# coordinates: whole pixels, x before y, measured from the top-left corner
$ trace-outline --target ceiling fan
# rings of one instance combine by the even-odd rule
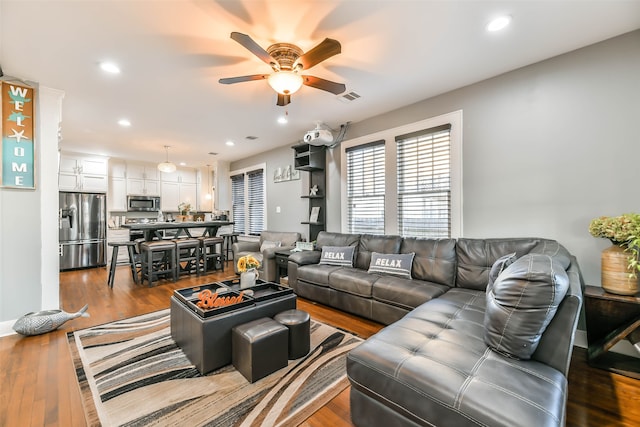
[[[277,106],[285,106],[291,102],[291,96],[303,85],[330,92],[337,95],[347,90],[345,85],[313,76],[300,74],[303,70],[307,70],[321,62],[341,52],[341,46],[338,41],[327,38],[309,51],[305,53],[297,46],[289,43],[274,43],[265,50],[254,41],[250,36],[237,32],[232,32],[230,37],[270,66],[274,71],[270,74],[258,74],[219,79],[220,84],[229,84],[266,79],[271,87],[277,92]]]

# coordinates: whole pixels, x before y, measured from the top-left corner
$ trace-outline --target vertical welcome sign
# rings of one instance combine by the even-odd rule
[[[34,98],[35,92],[33,88],[24,84],[18,84],[0,80],[1,118],[0,130],[2,137],[0,172],[0,186],[12,188],[35,189],[34,150]]]

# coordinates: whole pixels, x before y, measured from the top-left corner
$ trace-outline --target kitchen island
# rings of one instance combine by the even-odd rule
[[[231,221],[217,221],[200,221],[178,222],[154,222],[146,223],[122,224],[121,227],[129,229],[134,229],[143,231],[145,241],[151,241],[155,236],[162,240],[163,236],[161,232],[163,230],[176,230],[175,238],[177,238],[183,234],[188,237],[192,237],[188,229],[199,228],[205,228],[203,236],[216,236],[218,229],[222,226],[232,225],[235,223]]]

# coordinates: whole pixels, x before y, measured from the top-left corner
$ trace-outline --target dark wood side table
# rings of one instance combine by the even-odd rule
[[[280,284],[280,278],[288,275],[288,257],[292,254],[291,250],[280,250],[275,252],[276,268],[276,282]]]
[[[640,329],[640,293],[633,296],[625,296],[607,293],[601,287],[585,286],[585,309],[587,328],[588,350],[588,361],[589,365],[634,378],[640,379],[640,358],[608,351],[617,343],[626,338],[635,331]]]

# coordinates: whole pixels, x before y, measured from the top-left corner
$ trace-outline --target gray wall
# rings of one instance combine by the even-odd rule
[[[231,172],[266,162],[266,191],[267,197],[266,214],[267,218],[266,229],[273,231],[296,231],[301,233],[304,238],[308,240],[308,227],[300,223],[308,219],[308,200],[299,198],[303,194],[308,194],[308,173],[300,171],[301,179],[275,183],[274,178],[275,171],[279,168],[285,169],[289,164],[293,169],[294,153],[292,147],[293,143],[240,161],[232,162],[229,168]],[[280,206],[280,213],[275,212]]]
[[[601,250],[609,244],[606,240],[590,237],[587,226],[593,217],[640,211],[640,204],[634,186],[640,177],[637,161],[640,157],[640,30],[557,57],[351,125],[346,139],[354,138],[458,110],[463,110],[463,233],[465,237],[535,236],[557,239],[576,255],[588,284],[599,285]],[[280,191],[281,184],[271,184],[267,186],[269,224],[281,229],[292,229],[301,219],[298,209],[306,215],[305,205],[295,201],[297,186]],[[327,229],[340,231],[340,166],[339,149],[328,151]],[[279,163],[291,162],[292,150],[286,147],[241,162],[248,165],[266,160],[270,174]],[[276,203],[282,205],[289,199],[291,207],[273,221]]]

